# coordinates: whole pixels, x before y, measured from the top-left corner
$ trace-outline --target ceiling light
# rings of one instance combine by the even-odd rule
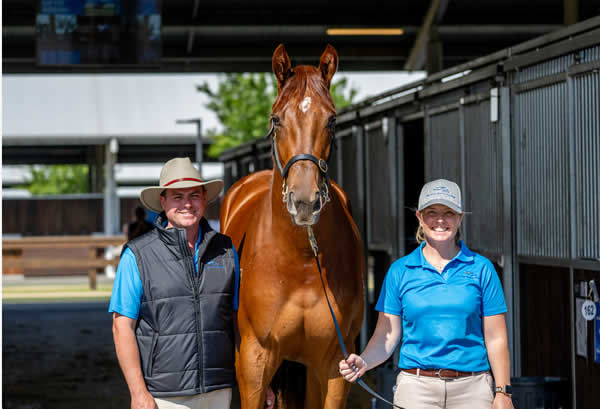
[[[327,35],[333,36],[350,35],[358,36],[361,35],[374,35],[378,36],[395,35],[403,35],[404,31],[400,28],[328,28],[327,31]]]

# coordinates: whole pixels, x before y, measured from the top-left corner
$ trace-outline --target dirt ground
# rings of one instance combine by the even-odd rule
[[[9,409],[125,409],[130,407],[129,394],[117,361],[112,340],[111,319],[106,301],[93,301],[89,302],[18,304],[2,304],[2,325],[3,355],[2,372],[3,384],[2,408]],[[357,386],[353,386],[348,403],[348,409],[371,409],[370,398]],[[239,409],[239,398],[234,398],[232,409]]]

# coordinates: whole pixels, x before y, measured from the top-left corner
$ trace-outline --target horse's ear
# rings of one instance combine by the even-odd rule
[[[331,80],[336,71],[337,71],[339,58],[337,53],[334,47],[328,44],[320,59],[319,71],[320,71],[322,76],[326,83],[328,88],[330,87]]]
[[[291,62],[283,44],[280,44],[276,49],[273,54],[272,63],[273,71],[277,79],[278,93],[280,92],[283,87],[286,80],[290,77],[292,73],[291,66]]]

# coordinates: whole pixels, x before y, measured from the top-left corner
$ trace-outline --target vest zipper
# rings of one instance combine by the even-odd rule
[[[199,393],[204,393],[205,389],[202,380],[201,372],[203,368],[202,362],[203,360],[203,349],[201,333],[200,300],[198,282],[199,273],[197,276],[193,260],[194,255],[192,254],[187,242],[187,236],[184,230],[180,235],[182,242],[183,252],[184,252],[188,267],[188,276],[190,277],[192,285],[194,299],[196,334],[197,345],[198,351],[197,380],[200,391]]]

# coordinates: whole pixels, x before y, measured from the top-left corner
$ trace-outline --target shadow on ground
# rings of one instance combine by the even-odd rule
[[[125,409],[130,407],[129,393],[117,361],[112,339],[111,318],[106,300],[101,302],[28,304],[3,304],[2,318],[3,360],[2,369],[3,385],[2,408],[7,409]],[[348,403],[348,409],[370,409],[370,399],[359,387],[353,386]],[[234,394],[232,409],[239,409],[239,397]]]

